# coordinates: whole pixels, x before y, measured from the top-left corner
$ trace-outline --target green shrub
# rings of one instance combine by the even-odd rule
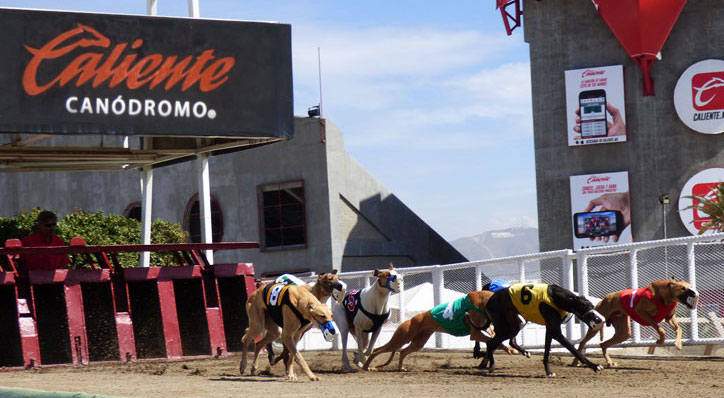
[[[82,237],[88,245],[138,244],[141,240],[141,226],[139,221],[114,214],[105,215],[101,210],[95,213],[86,213],[81,210],[76,210],[58,221],[57,234],[68,244],[73,237]],[[37,208],[30,211],[24,211],[12,218],[0,218],[0,242],[4,244],[5,240],[14,238],[21,239],[33,232],[37,215],[41,210]],[[187,233],[177,224],[158,219],[152,222],[151,236],[152,243],[184,243],[188,241]],[[118,260],[123,268],[137,267],[139,263],[139,253],[118,253]],[[151,253],[151,265],[176,265],[172,253]],[[70,268],[88,268],[81,255],[73,255],[71,259]]]

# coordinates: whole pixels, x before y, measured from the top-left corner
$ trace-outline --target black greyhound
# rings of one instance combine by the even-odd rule
[[[604,323],[604,317],[595,311],[592,303],[583,296],[579,296],[555,284],[546,285],[540,284],[517,284],[498,291],[489,299],[486,309],[490,320],[493,324],[496,333],[494,337],[486,343],[487,347],[486,355],[479,367],[483,368],[487,367],[491,373],[495,366],[493,353],[505,339],[510,339],[510,345],[525,355],[527,352],[517,345],[514,339],[521,329],[518,314],[535,323],[545,324],[546,328],[545,348],[543,362],[546,374],[549,378],[556,375],[550,371],[549,362],[551,341],[554,339],[571,352],[580,361],[595,371],[603,370],[601,366],[593,363],[575,349],[574,345],[561,333],[561,326],[565,317],[565,312],[573,313],[582,321],[595,330],[600,330]]]

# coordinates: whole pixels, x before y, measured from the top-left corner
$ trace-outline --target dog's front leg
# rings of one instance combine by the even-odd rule
[[[289,350],[288,380],[292,381],[296,381],[297,379],[293,369],[294,359],[296,359],[303,371],[311,381],[318,381],[320,380],[311,370],[302,355],[297,349],[296,343],[301,333],[297,332],[288,332],[284,331],[281,338]]]
[[[580,361],[593,370],[597,372],[603,369],[600,365],[596,365],[576,350],[574,346],[562,333],[561,328],[562,318],[556,309],[554,309],[546,304],[541,304],[540,307],[541,314],[545,320],[546,324],[546,349],[544,355],[544,365],[548,377],[556,375],[549,370],[548,360],[551,338],[556,340]]]
[[[357,346],[358,346],[357,351],[354,357],[354,363],[358,368],[362,368],[365,361],[364,352],[368,345],[369,338],[369,334],[364,332],[361,328],[355,327]]]
[[[382,327],[380,327],[375,331],[373,332],[371,336],[365,353],[365,357],[368,357],[372,352],[377,339],[381,332]]]
[[[676,333],[675,347],[679,350],[683,350],[682,337],[682,329],[677,321],[674,312],[667,317],[666,321]]]
[[[340,330],[342,346],[342,360],[344,368],[349,372],[354,372],[357,371],[350,366],[347,350],[347,346],[348,338],[349,334],[347,330]]]

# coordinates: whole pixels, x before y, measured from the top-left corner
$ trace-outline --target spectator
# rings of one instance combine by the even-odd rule
[[[65,242],[55,234],[57,222],[57,216],[51,211],[41,211],[36,220],[36,232],[22,239],[22,247],[28,247],[66,246]],[[21,259],[25,272],[33,270],[53,270],[66,267],[70,261],[67,254],[58,255],[42,254],[24,254]]]

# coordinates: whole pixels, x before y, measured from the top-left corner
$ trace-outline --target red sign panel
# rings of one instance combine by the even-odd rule
[[[716,71],[718,72],[703,73],[697,74],[692,77],[692,101],[694,108],[698,111],[702,111],[719,110],[724,109],[724,71]]]

